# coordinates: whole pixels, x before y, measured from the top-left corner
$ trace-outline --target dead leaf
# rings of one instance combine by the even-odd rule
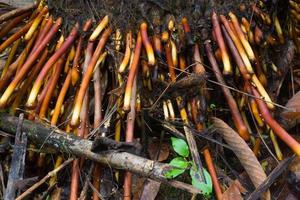
[[[222,136],[226,142],[231,148],[234,153],[237,157],[247,173],[248,174],[251,181],[255,187],[257,187],[264,182],[267,178],[266,174],[257,158],[249,147],[247,143],[238,135],[238,133],[222,120],[218,118],[212,117],[212,120],[214,127],[218,133],[222,134]],[[267,190],[263,195],[262,199],[271,199],[269,190]]]
[[[162,143],[158,157],[158,159],[157,156],[159,149],[159,139],[155,138],[154,138],[148,146],[148,152],[150,156],[151,159],[155,160],[157,158],[157,161],[161,162],[162,161],[166,160],[168,158],[170,150],[169,145],[166,143]]]
[[[222,200],[241,200],[243,199],[241,193],[241,192],[245,192],[246,191],[241,185],[239,182],[240,181],[234,180],[236,181],[233,181],[229,187],[223,194]]]
[[[150,179],[147,179],[147,181],[145,183],[142,193],[140,197],[140,200],[154,200],[156,197],[160,188],[161,183]]]
[[[285,120],[294,121],[298,120],[300,117],[300,91],[299,91],[288,101],[286,105],[287,109],[285,110],[281,113],[281,117],[285,119]]]

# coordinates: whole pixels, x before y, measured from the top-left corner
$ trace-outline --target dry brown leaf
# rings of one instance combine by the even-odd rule
[[[233,181],[227,190],[223,193],[222,200],[241,200],[243,199],[241,193],[242,192],[246,191],[245,190],[241,185],[239,182],[240,181],[234,180],[236,181]]]
[[[151,159],[156,159],[157,154],[159,149],[159,139],[155,138],[154,138],[148,146],[148,152],[150,156]],[[166,143],[162,143],[157,161],[161,162],[167,159],[169,155],[170,149],[169,145]]]
[[[232,149],[234,153],[240,161],[248,175],[255,187],[257,187],[262,183],[264,182],[267,177],[260,164],[253,152],[249,147],[247,143],[239,136],[237,132],[230,127],[222,120],[218,118],[213,117],[212,120],[214,127],[218,133],[222,134],[222,136],[226,142]],[[262,199],[266,200],[270,200],[271,199],[269,190],[262,195]]]
[[[295,121],[299,119],[300,119],[300,91],[299,91],[290,99],[289,100],[285,106],[289,109],[285,109],[281,114],[281,117],[285,119],[286,120],[291,121]]]
[[[161,183],[150,179],[147,179],[147,181],[145,183],[142,193],[140,197],[140,200],[154,200],[156,197],[160,188]]]

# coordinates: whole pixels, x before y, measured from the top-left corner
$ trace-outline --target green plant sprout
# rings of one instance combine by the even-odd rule
[[[189,173],[192,180],[192,185],[200,190],[202,195],[207,198],[211,197],[212,191],[212,181],[210,176],[208,172],[205,168],[202,169],[204,173],[206,184],[205,182],[201,182],[199,181],[200,173],[199,169],[196,168],[194,163],[190,159],[189,157],[190,153],[189,148],[186,142],[182,139],[171,137],[171,140],[172,146],[174,150],[179,156],[176,157],[171,160],[169,164],[176,168],[174,168],[170,170],[165,173],[165,177],[169,179],[173,179],[181,174],[182,174],[188,169],[189,169]]]

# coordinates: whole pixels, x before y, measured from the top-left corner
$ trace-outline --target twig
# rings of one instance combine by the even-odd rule
[[[87,175],[86,174],[86,178],[82,189],[79,197],[79,200],[85,200],[87,195],[88,188],[90,180],[91,180],[91,176],[94,168],[95,163],[92,163],[92,164]]]
[[[56,168],[48,173],[45,177],[33,185],[19,196],[15,199],[18,200],[20,200],[24,198],[28,195],[30,194],[36,189],[44,183],[50,178],[55,175],[62,169],[65,167],[75,159],[72,158],[67,160],[66,161],[57,168]]]
[[[4,177],[2,166],[1,164],[0,166],[0,182],[2,186],[2,189],[1,196],[3,196],[5,192]]]
[[[24,114],[20,114],[17,127],[13,154],[8,179],[6,190],[4,198],[6,200],[14,199],[18,188],[16,182],[22,179],[23,179],[24,168],[25,164],[26,149],[27,143],[27,136],[24,132],[22,135],[22,126],[24,118]]]
[[[259,196],[260,198],[262,192],[263,192],[271,186],[277,177],[281,175],[290,163],[294,160],[295,156],[290,156],[292,157],[287,158],[280,162],[277,166],[269,175],[266,180],[259,185],[249,196],[247,199],[248,200],[254,200],[259,199]]]

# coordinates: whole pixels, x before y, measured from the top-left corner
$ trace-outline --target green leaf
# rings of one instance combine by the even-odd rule
[[[172,144],[174,151],[180,155],[180,156],[187,157],[189,156],[189,148],[186,142],[182,139],[177,138],[173,137],[171,137]]]
[[[181,157],[177,157],[173,159],[172,159],[170,163],[169,164],[174,167],[177,167],[175,168],[170,170],[165,173],[165,177],[171,179],[175,178],[176,177],[184,172],[188,166],[189,163],[183,158]]]
[[[216,107],[216,105],[212,103],[211,102],[210,107],[211,109],[215,109]]]
[[[209,197],[211,195],[212,191],[212,181],[210,175],[204,167],[203,170],[206,183],[205,182],[201,182],[199,178],[200,178],[200,171],[198,170],[193,166],[190,170],[190,175],[192,179],[192,185],[200,190],[201,190],[201,194],[205,197]]]

